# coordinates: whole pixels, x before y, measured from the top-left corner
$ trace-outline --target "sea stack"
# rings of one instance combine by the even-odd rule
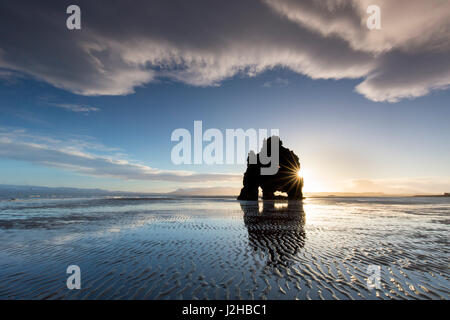
[[[270,137],[264,141],[262,149],[256,156],[256,163],[251,163],[250,159],[255,157],[254,151],[250,151],[247,161],[247,168],[243,178],[243,186],[237,200],[258,200],[258,191],[260,186],[262,190],[264,200],[273,200],[277,198],[274,193],[277,191],[287,193],[288,199],[297,200],[303,199],[302,186],[303,188],[303,179],[298,174],[300,167],[299,157],[290,149],[283,147],[283,144],[279,137]],[[261,159],[263,150],[265,155],[270,155],[272,148],[272,143],[278,142],[279,146],[279,168],[276,174],[270,175],[265,175],[261,174],[261,168],[270,166],[270,164],[262,164]]]

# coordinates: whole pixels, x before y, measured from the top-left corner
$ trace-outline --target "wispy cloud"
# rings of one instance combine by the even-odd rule
[[[24,75],[23,74],[12,70],[4,69],[0,68],[0,81],[4,82],[4,83],[12,85],[18,83],[19,81],[19,79],[24,78]],[[0,48],[0,56],[2,52]]]
[[[83,16],[83,30],[69,36],[65,27],[55,24],[55,20],[64,21],[66,16],[60,5],[49,1],[19,0],[0,2],[0,27],[3,31],[0,53],[0,68],[19,71],[75,93],[86,95],[122,95],[134,92],[135,88],[163,77],[197,86],[219,85],[222,81],[238,74],[253,76],[273,67],[282,67],[315,79],[338,79],[349,78],[362,79],[355,91],[374,101],[396,101],[425,95],[434,90],[447,89],[450,83],[450,2],[439,0],[358,0],[336,1],[296,0],[240,0],[215,1],[201,0],[185,5],[185,1],[135,0],[132,7],[125,1],[116,1],[114,10],[104,14],[104,5],[98,1],[79,0],[77,4],[88,14]],[[370,4],[378,4],[382,11],[382,30],[368,30],[365,26],[367,16],[366,9]],[[178,5],[181,9],[175,17],[174,12]],[[11,26],[21,29],[16,33]]]
[[[288,85],[290,80],[278,77],[276,79],[272,81],[268,81],[263,84],[263,87],[283,87]]]
[[[31,134],[22,129],[12,129],[0,128],[0,158],[4,158],[29,162],[49,167],[55,167],[97,177],[109,177],[127,180],[162,181],[188,182],[235,181],[242,179],[239,175],[214,173],[199,173],[188,171],[162,170],[132,161],[117,153],[104,152],[112,149],[87,141],[65,140]]]
[[[76,112],[82,112],[86,113],[91,112],[96,112],[101,110],[99,108],[86,105],[74,104],[68,104],[48,103],[48,105],[64,109],[69,111]]]
[[[440,178],[432,177],[417,178],[408,178],[386,179],[358,179],[347,181],[347,187],[343,188],[345,192],[381,192],[389,194],[418,194],[422,193],[424,194],[431,193],[440,194],[446,192],[450,192],[450,177],[438,177]]]

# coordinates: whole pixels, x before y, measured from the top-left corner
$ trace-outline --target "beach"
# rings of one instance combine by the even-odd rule
[[[302,201],[238,201],[231,197],[178,197],[174,196],[130,197],[101,197],[0,200],[0,299],[315,299],[448,299],[450,290],[449,271],[450,198],[401,197],[345,198],[308,198]],[[66,272],[68,265],[80,266],[81,274],[81,289],[69,290],[65,282],[69,276]],[[380,268],[378,288],[367,286],[373,268]]]

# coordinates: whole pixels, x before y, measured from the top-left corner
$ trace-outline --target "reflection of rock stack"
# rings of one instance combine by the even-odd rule
[[[243,187],[238,198],[240,200],[257,200],[259,186],[263,191],[263,198],[267,200],[275,198],[274,192],[278,191],[287,193],[289,199],[303,199],[302,189],[304,180],[297,175],[300,169],[300,164],[298,156],[292,151],[282,146],[281,140],[277,137],[273,140],[272,137],[264,141],[262,149],[260,153],[255,156],[257,160],[255,164],[251,164],[249,160],[256,155],[251,151],[247,160],[247,169],[244,174],[243,183]],[[260,160],[262,151],[270,157],[272,141],[279,141],[279,169],[277,173],[273,175],[261,175],[261,167],[270,167],[270,164],[263,165]]]
[[[303,209],[302,201],[285,201],[281,202],[273,201],[252,202],[241,202],[241,208],[244,213],[244,222],[248,232],[249,242],[250,246],[256,251],[260,251],[267,252],[268,259],[266,265],[283,265],[286,267],[295,260],[294,256],[297,254],[298,250],[304,246],[305,236],[304,226],[305,222],[305,215]]]

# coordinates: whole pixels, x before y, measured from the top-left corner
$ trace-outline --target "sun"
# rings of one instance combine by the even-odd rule
[[[309,168],[305,169],[306,168],[300,168],[302,169],[296,172],[296,177],[298,177],[298,179],[302,179],[303,183],[303,191],[308,193],[309,192],[323,192],[327,191],[328,188],[322,182],[321,176],[317,174],[318,170],[314,170]]]

